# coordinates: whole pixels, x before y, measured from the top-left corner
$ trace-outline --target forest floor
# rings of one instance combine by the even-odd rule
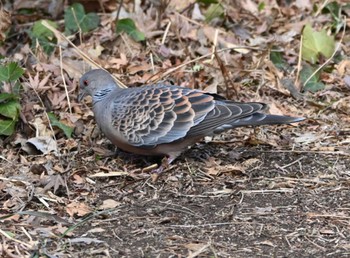
[[[81,1],[88,12],[99,10],[100,26],[86,33],[69,36],[76,46],[70,46],[63,37],[54,43],[55,49],[49,54],[33,42],[28,32],[35,21],[46,17],[41,12],[23,17],[20,4],[28,3],[38,9],[39,1],[14,1],[12,8],[12,34],[0,47],[0,54],[8,60],[18,62],[25,70],[21,83],[21,117],[14,134],[8,137],[0,136],[0,257],[350,257],[350,114],[350,38],[343,36],[349,34],[350,10],[345,1],[338,1],[344,8],[344,29],[334,32],[331,28],[331,13],[316,13],[308,0],[289,5],[287,1],[272,1],[261,9],[257,1],[221,1],[226,14],[206,23],[200,15],[210,9],[209,5],[199,5],[173,0],[164,8],[140,1],[124,1],[119,15],[129,15],[146,37],[146,42],[137,42],[126,34],[116,35],[115,30],[118,7],[114,1],[104,1],[104,13],[100,8],[99,1]],[[79,104],[77,100],[79,78],[92,64],[75,51],[76,48],[90,56],[94,62],[107,69],[127,85],[135,87],[161,80],[192,88],[204,89],[238,101],[260,101],[270,105],[269,113],[306,117],[305,121],[291,125],[268,126],[240,128],[203,140],[187,150],[158,177],[149,172],[159,164],[160,159],[133,155],[117,150],[96,126],[89,97]],[[340,45],[337,60],[332,60],[318,78],[325,86],[314,92],[304,91],[300,81],[294,85],[298,71],[300,36],[306,22],[329,30]],[[60,122],[75,129],[70,138],[57,126],[52,129],[47,114],[51,110]],[[276,62],[271,61],[271,48],[276,46],[283,55],[285,68],[276,68]],[[211,55],[215,43],[218,51],[233,44],[249,46],[248,51],[227,50]],[[63,12],[57,11],[58,30],[63,32]],[[9,91],[11,85],[5,84],[1,91]],[[40,142],[29,143],[29,139],[45,139]],[[313,1],[315,5],[321,6],[322,1]],[[169,21],[173,22],[167,32]],[[177,65],[187,64],[173,70]],[[194,59],[208,55],[200,60]]]

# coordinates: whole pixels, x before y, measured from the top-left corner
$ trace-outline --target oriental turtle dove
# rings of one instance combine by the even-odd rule
[[[109,73],[101,69],[96,69],[86,73],[80,78],[81,99],[85,93],[92,95],[93,110],[97,124],[109,140],[118,147],[129,152],[144,155],[156,155],[168,157],[168,164],[172,161],[187,147],[198,141],[203,137],[219,133],[232,128],[243,126],[253,126],[269,124],[282,124],[298,122],[304,120],[304,118],[264,114],[260,112],[266,108],[266,104],[256,102],[244,103],[238,103],[204,91],[175,86],[160,84],[151,85],[137,88],[131,88],[123,89],[117,84]]]

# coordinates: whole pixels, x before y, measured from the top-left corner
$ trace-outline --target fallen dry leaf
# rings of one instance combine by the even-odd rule
[[[5,34],[10,27],[11,25],[11,16],[10,12],[6,11],[1,4],[0,9],[0,41],[4,41],[6,37],[6,34]]]
[[[79,203],[74,201],[74,202],[69,203],[66,207],[66,211],[71,217],[76,216],[82,217],[83,216],[91,212],[92,211],[91,208],[84,203]]]
[[[116,207],[120,205],[121,205],[121,203],[112,199],[106,199],[108,200],[104,200],[102,204],[102,205],[99,206],[99,209],[102,210],[111,209]]]
[[[48,136],[39,136],[37,137],[36,137],[28,139],[26,143],[22,148],[25,151],[29,154],[32,154],[30,155],[36,154],[36,151],[34,151],[32,147],[34,146],[37,151],[39,151],[43,154],[48,154],[52,152],[55,153],[57,153],[57,144],[55,140],[52,137]]]

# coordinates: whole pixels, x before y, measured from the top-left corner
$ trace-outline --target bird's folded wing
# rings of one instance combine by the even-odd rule
[[[214,109],[215,105],[214,97],[200,91],[183,88],[159,85],[149,87],[141,87],[117,97],[113,100],[112,114],[113,128],[118,131],[118,135],[125,137],[122,140],[133,146],[152,147],[161,144],[174,142],[185,137],[192,127],[201,123],[210,111]]]

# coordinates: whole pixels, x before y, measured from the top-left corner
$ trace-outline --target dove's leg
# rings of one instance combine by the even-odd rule
[[[171,154],[167,156],[162,159],[162,163],[161,164],[158,168],[153,170],[152,173],[161,174],[164,170],[164,169],[168,168],[173,161],[178,157],[178,153],[177,155],[173,155]]]

